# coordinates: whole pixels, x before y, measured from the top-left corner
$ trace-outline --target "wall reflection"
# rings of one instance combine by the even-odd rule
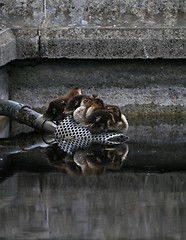
[[[6,179],[0,186],[0,193],[1,197],[0,204],[0,237],[4,239],[154,239],[185,239],[186,235],[185,232],[186,210],[185,204],[186,190],[186,179],[185,174],[179,174],[173,173],[161,174],[133,173],[102,175],[99,178],[82,176],[77,178],[73,178],[66,174],[56,173],[41,174],[35,173],[17,173],[11,178]]]

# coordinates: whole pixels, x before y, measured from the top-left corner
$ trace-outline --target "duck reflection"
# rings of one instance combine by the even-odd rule
[[[47,153],[51,164],[60,170],[65,170],[68,174],[73,175],[98,175],[103,174],[106,170],[113,171],[120,171],[129,151],[129,146],[125,143],[124,143],[120,145],[115,145],[111,146],[94,144],[84,149],[76,149],[73,154],[58,155],[58,151],[55,151],[56,145],[51,146],[47,151],[54,154],[53,156]],[[63,156],[63,158],[60,157]]]
[[[56,171],[68,174],[72,176],[85,175],[99,175],[104,173],[107,171],[120,171],[129,151],[129,146],[125,143],[114,145],[105,145],[85,143],[83,144],[83,148],[75,147],[74,141],[68,141],[63,144],[58,144],[51,135],[50,135],[33,132],[18,135],[12,138],[8,138],[0,139],[0,157],[1,161],[0,166],[1,169],[0,174],[5,170],[8,172],[15,172],[19,170],[34,171],[37,169],[40,171]],[[66,145],[73,151],[67,151]]]

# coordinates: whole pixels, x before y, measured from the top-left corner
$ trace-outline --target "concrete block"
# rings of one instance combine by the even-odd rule
[[[6,64],[12,60],[16,59],[16,42],[15,37],[10,29],[0,29],[0,66],[2,66]]]
[[[49,58],[59,58],[63,57],[72,58],[105,58],[109,59],[116,58],[130,59],[137,58],[186,58],[186,29],[181,29],[145,28],[119,28],[115,27],[93,28],[70,28],[48,28],[41,31],[40,45],[41,47],[41,56]]]
[[[18,59],[43,57],[52,58],[60,58],[64,57],[71,58],[129,58],[186,58],[186,50],[185,46],[186,42],[186,3],[183,1],[173,0],[169,1],[137,0],[126,1],[110,0],[91,0],[79,0],[65,1],[57,0],[12,0],[2,0],[0,6],[1,10],[0,19],[0,26],[7,26],[14,30],[17,42],[17,51]]]
[[[6,27],[19,29],[22,28],[31,28],[40,26],[42,22],[44,16],[43,7],[43,1],[45,0],[38,0],[40,1],[34,0],[1,0],[0,7],[0,27],[2,26],[6,26]]]
[[[40,42],[39,44],[40,39],[39,32],[37,28],[28,28],[30,29],[24,28],[26,29],[14,29],[13,32],[15,36],[16,40],[17,58],[17,59],[36,58],[40,57]]]

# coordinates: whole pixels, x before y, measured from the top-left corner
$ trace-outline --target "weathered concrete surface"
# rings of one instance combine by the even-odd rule
[[[72,58],[124,58],[128,59],[132,58],[186,58],[186,2],[181,0],[161,1],[145,0],[120,1],[116,0],[112,1],[100,0],[63,1],[57,0],[53,1],[47,0],[42,0],[38,1],[34,0],[14,0],[10,2],[9,0],[2,0],[0,7],[0,27],[5,26],[15,30],[15,34],[17,41],[17,55],[18,59],[42,57],[53,58],[59,58],[63,57]]]
[[[40,62],[34,61],[18,61],[11,64],[11,70],[9,73],[11,81],[10,88],[11,99],[20,102],[28,104],[35,108],[46,108],[51,100],[67,91],[71,86],[78,86],[82,88],[83,92],[90,94],[97,94],[104,99],[105,102],[119,105],[123,110],[131,115],[145,116],[145,115],[158,113],[162,115],[176,114],[178,116],[186,113],[186,64],[185,60],[170,61],[154,60],[136,60],[132,61],[122,60],[73,60],[56,60],[50,61],[44,60]]]
[[[38,29],[36,28],[30,29],[32,28],[27,28],[29,29],[19,29],[13,30],[14,34],[16,38],[17,60],[18,59],[36,58],[40,58],[41,57],[40,50],[40,38],[38,34]]]
[[[92,59],[101,58],[106,59],[121,58],[125,59],[144,58],[144,59],[151,58],[186,58],[186,28],[173,28],[175,29],[167,28],[149,28],[125,28],[109,27],[93,28],[89,27],[85,28],[79,27],[65,27],[63,28],[44,28],[39,30],[35,29],[26,29],[16,30],[15,35],[17,40],[18,58],[19,59],[40,57],[41,58],[60,58],[64,57],[69,58],[88,58]]]
[[[118,58],[130,59],[139,58],[186,58],[186,29],[174,28],[175,29],[165,28],[125,28],[111,27],[94,28],[90,27],[86,28],[77,27],[75,28],[64,28],[60,29],[48,28],[41,31],[41,57],[56,58],[64,57],[73,58],[109,58],[107,59]]]
[[[7,73],[7,66],[6,68],[5,66],[0,68],[0,99],[9,99],[9,77]],[[8,118],[4,117],[5,116],[0,116],[0,138],[3,137],[8,137],[9,135],[9,122]]]
[[[0,28],[0,66],[4,65],[11,61],[12,60],[16,59],[17,55],[16,54],[16,42],[15,37],[11,30],[9,29],[5,29],[1,30]]]
[[[186,5],[185,1],[179,0],[159,0],[155,1],[151,0],[140,0],[122,1],[115,0],[111,1],[105,0],[79,0],[81,1],[74,0],[70,1],[64,0],[65,1],[55,0],[54,1],[48,0],[27,0],[23,1],[19,0],[1,0],[1,13],[0,18],[1,26],[3,25],[14,28],[25,27],[36,27],[40,26],[51,27],[81,26],[82,27],[86,26],[90,27],[91,26],[95,27],[106,26],[131,27],[135,28],[136,27],[184,27],[186,23]]]
[[[7,73],[7,68],[5,67],[1,67],[0,70],[0,99],[8,99],[9,97],[9,77]]]

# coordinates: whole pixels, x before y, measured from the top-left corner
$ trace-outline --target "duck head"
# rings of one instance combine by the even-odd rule
[[[105,106],[106,110],[107,110],[115,116],[119,118],[121,118],[121,111],[119,107],[114,105],[107,105]]]
[[[76,87],[72,88],[69,90],[62,96],[60,97],[64,97],[63,98],[66,102],[71,98],[78,95],[82,95],[82,92],[80,88],[79,87]]]
[[[86,113],[86,117],[90,116],[93,112],[101,109],[104,109],[104,104],[102,100],[103,99],[97,98],[95,98],[92,102],[91,106],[87,109]]]
[[[64,112],[66,115],[74,113],[72,112],[79,107],[83,98],[84,98],[84,95],[78,95],[76,96],[75,96],[71,98],[70,98],[65,107]]]
[[[64,119],[65,115],[64,114],[64,109],[66,105],[66,102],[63,100],[61,99],[57,100],[58,99],[51,101],[49,104],[48,108],[45,113],[44,116],[47,119],[53,121],[58,121]]]
[[[44,115],[48,120],[56,121],[60,121],[60,120],[64,119],[65,115],[64,111],[67,103],[69,99],[75,96],[77,96],[81,94],[81,89],[77,87],[73,88],[72,88],[63,95],[55,99],[50,102],[48,107]]]
[[[103,100],[99,98],[95,98],[91,105],[92,108],[97,109],[103,109],[104,108],[104,104]]]
[[[92,105],[93,101],[92,97],[83,97],[80,104],[80,107],[83,107],[81,106],[88,108]]]
[[[113,115],[115,122],[113,125],[113,128],[114,126],[115,130],[119,130],[122,129],[126,131],[128,130],[129,125],[127,120],[124,114],[122,114],[120,108],[118,106],[112,105],[107,105],[105,108]]]

